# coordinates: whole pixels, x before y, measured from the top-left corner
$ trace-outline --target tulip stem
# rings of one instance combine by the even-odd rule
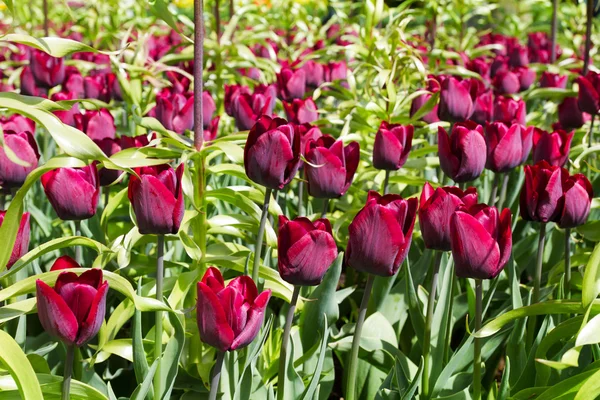
[[[499,199],[497,204],[497,208],[500,212],[501,211],[505,200],[506,199],[507,187],[509,179],[509,175],[508,172],[504,173],[503,180],[500,192]]]
[[[551,24],[551,51],[550,62],[553,63],[556,61],[556,52],[557,30],[557,18],[558,0],[553,0],[553,10]]]
[[[355,400],[356,396],[356,379],[358,363],[358,355],[359,351],[361,334],[372,289],[375,276],[369,273],[361,303],[353,337],[352,348],[348,365],[348,371],[346,391],[346,400]]]
[[[285,381],[287,362],[287,352],[289,341],[290,332],[292,324],[297,301],[301,287],[299,285],[295,285],[288,311],[287,313],[285,325],[283,333],[280,352],[278,380],[277,397],[278,400],[284,400]]]
[[[83,262],[82,246],[76,246],[75,249],[75,258],[78,264],[82,266]],[[75,236],[81,236],[81,221],[77,220],[75,222],[74,220],[75,228]]]
[[[595,114],[591,116],[590,128],[588,136],[588,147],[591,147],[593,142],[593,131],[596,115],[597,114]]]
[[[571,229],[566,227],[565,232],[565,261],[564,270],[565,274],[564,281],[564,290],[566,300],[571,298],[570,286],[571,276],[571,254],[570,256],[571,248],[570,241]]]
[[[268,209],[272,191],[273,190],[269,188],[265,188],[265,196],[263,204],[259,228],[256,241],[254,260],[252,274],[252,278],[254,282],[258,285],[260,262],[262,250],[262,245],[264,236],[265,226],[268,214]]]
[[[74,349],[75,349],[74,345],[67,345],[65,364],[63,377],[62,392],[62,400],[70,400],[70,386],[73,368],[74,353]]]
[[[388,192],[389,180],[390,172],[389,170],[385,170],[385,177],[384,179],[382,191],[385,196]]]
[[[537,256],[536,267],[534,278],[534,285],[531,304],[535,304],[539,302],[540,296],[540,290],[542,270],[544,247],[546,228],[546,223],[542,223],[540,227]],[[528,321],[527,334],[527,345],[532,346],[535,336],[536,320],[536,316],[531,316]]]
[[[233,18],[234,14],[234,0],[230,0],[229,3],[229,13],[230,19]]]
[[[220,29],[221,22],[220,21],[220,4],[219,0],[215,0],[214,10],[215,18],[215,30],[217,38],[217,44],[219,43],[221,34]]]
[[[584,54],[584,64],[583,68],[582,75],[586,75],[588,71],[590,62],[591,37],[592,31],[593,16],[594,8],[594,4],[593,0],[587,0],[587,16],[586,14],[587,19],[586,24],[586,36]]]
[[[299,172],[298,196],[298,215],[302,217],[303,216],[305,216],[304,203],[303,204],[304,190],[304,168],[302,168]]]
[[[218,391],[221,374],[222,367],[225,354],[226,353],[222,351],[218,351],[216,361],[212,373],[210,389],[209,400],[216,400]]]
[[[494,178],[491,192],[490,197],[488,204],[493,207],[495,204],[495,202],[498,191],[499,181],[500,175],[499,171],[494,173]]]
[[[194,69],[193,73],[194,79],[194,145],[196,150],[200,151],[203,145],[204,136],[203,123],[204,118],[203,113],[203,64],[204,36],[203,13],[203,0],[194,0]]]
[[[43,6],[44,26],[44,33],[45,37],[48,37],[49,35],[49,29],[48,10],[48,4],[47,0],[43,0]]]
[[[325,218],[328,212],[330,199],[326,198],[325,198],[323,202],[323,207],[321,215],[321,218]]]
[[[105,210],[107,206],[110,199],[110,186],[108,186],[103,188],[104,194],[104,208]]]
[[[474,342],[474,354],[473,377],[473,387],[474,393],[473,400],[481,400],[481,349],[482,347],[481,338],[475,337]],[[477,279],[475,280],[476,286],[476,299],[475,322],[475,333],[481,329],[482,321],[482,280]]]
[[[163,330],[162,323],[162,311],[155,311],[155,330],[154,353],[155,358],[158,359],[157,368],[154,377],[154,388],[155,398],[159,399],[162,393],[161,382],[161,367],[162,345],[162,334]],[[156,283],[156,299],[162,303],[164,264],[164,235],[157,235],[157,260]]]
[[[429,371],[430,359],[429,355],[431,338],[431,329],[434,312],[434,307],[436,296],[439,271],[442,255],[442,251],[436,251],[435,255],[433,272],[431,285],[428,298],[427,311],[423,339],[423,348],[424,368],[422,378],[422,390],[424,399],[429,397],[429,381],[430,375]]]

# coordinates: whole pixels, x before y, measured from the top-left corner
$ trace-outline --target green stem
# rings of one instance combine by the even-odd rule
[[[473,378],[473,389],[474,393],[473,400],[481,400],[481,349],[482,347],[481,338],[474,338],[474,355]],[[479,278],[475,280],[476,286],[476,299],[475,322],[475,333],[481,329],[482,321],[482,282]]]
[[[542,273],[543,259],[544,247],[546,228],[546,223],[542,223],[540,227],[538,245],[536,266],[534,278],[534,285],[531,304],[535,304],[539,302],[540,296],[541,277]],[[529,346],[533,345],[534,337],[535,339],[536,317],[532,316],[528,318],[527,335],[527,345]]]
[[[442,255],[442,251],[436,251],[431,285],[429,293],[425,326],[423,337],[423,346],[424,368],[422,378],[422,386],[423,398],[428,398],[429,394],[430,364],[431,332],[437,288],[438,278]]]
[[[220,19],[220,4],[219,0],[215,0],[214,10],[215,18],[215,30],[217,37],[217,44],[219,44],[221,34],[220,30],[221,26]]]
[[[162,334],[163,330],[162,317],[162,311],[155,311],[155,325],[154,356],[158,360],[157,369],[154,376],[154,391],[156,399],[160,399],[162,394],[161,381],[161,367],[162,345]],[[164,259],[164,235],[158,235],[157,240],[157,261],[156,284],[156,299],[161,302],[163,301],[162,295],[163,291]]]
[[[369,273],[361,303],[353,337],[352,348],[348,365],[348,371],[346,391],[346,400],[356,400],[356,379],[358,363],[358,355],[359,351],[361,334],[367,310],[369,299],[372,289],[375,276]]]
[[[494,206],[498,190],[500,173],[495,171],[494,176],[493,185],[488,204],[490,206]]]
[[[384,179],[382,191],[384,195],[387,194],[388,194],[388,189],[389,183],[390,171],[389,170],[385,170],[385,177]]]
[[[63,377],[62,390],[62,397],[61,395],[62,400],[70,400],[70,386],[72,374],[73,367],[74,353],[74,345],[67,345],[65,364]]]
[[[508,173],[504,173],[503,180],[500,192],[499,199],[497,205],[498,210],[501,211],[504,204],[505,198],[506,200],[507,187],[509,179],[509,173],[507,172]]]
[[[586,31],[586,36],[584,54],[584,64],[582,72],[582,75],[586,75],[588,71],[590,62],[590,52],[592,43],[591,42],[592,28],[593,20],[594,4],[593,0],[587,0]]]
[[[571,296],[570,286],[571,276],[571,258],[570,251],[571,253],[570,239],[571,231],[568,227],[565,231],[565,258],[564,273],[565,271],[564,286],[565,298],[570,300]]]
[[[299,293],[301,286],[295,285],[287,315],[281,343],[279,363],[278,383],[277,394],[277,400],[284,400],[285,383],[287,360],[287,352],[291,327]]]
[[[83,257],[82,246],[76,246],[75,249],[75,258],[77,262],[79,265],[83,265]],[[81,236],[81,221],[77,220],[78,221],[74,221],[75,227],[75,236]]]
[[[254,282],[258,285],[260,262],[262,250],[262,245],[264,237],[265,226],[268,213],[268,208],[270,200],[272,189],[266,187],[265,192],[265,196],[263,204],[259,228],[256,241],[254,260],[252,274],[252,278]]]
[[[49,27],[48,8],[48,4],[47,0],[43,0],[43,12],[44,22],[43,20],[44,26],[44,33],[45,37],[48,37],[49,35]]]
[[[194,239],[200,248],[202,254],[202,258],[204,258],[206,253],[206,204],[205,200],[206,186],[206,175],[205,158],[200,156],[195,159],[195,166],[197,183],[194,187],[194,194],[196,206],[199,210],[199,212],[193,224],[194,234]],[[198,262],[194,264],[201,267],[204,265],[202,261]]]
[[[209,400],[216,400],[218,391],[221,374],[222,367],[225,354],[225,352],[219,351],[217,354],[216,362],[213,368],[211,380],[210,392],[209,396]]]
[[[203,119],[203,102],[202,98],[203,88],[203,71],[204,41],[203,5],[203,0],[194,0],[194,69],[193,73],[194,81],[194,147],[198,152],[202,149],[204,141]]]
[[[321,214],[321,218],[325,218],[327,216],[330,200],[331,199],[325,198],[323,202],[323,208]]]
[[[304,168],[301,168],[299,172],[298,194],[298,216],[305,216],[305,212],[303,199],[304,195]]]
[[[550,62],[553,63],[556,61],[556,52],[557,30],[557,18],[558,0],[553,0],[553,9],[551,25],[551,51]]]

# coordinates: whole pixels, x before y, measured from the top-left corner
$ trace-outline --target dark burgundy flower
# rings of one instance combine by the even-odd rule
[[[526,112],[526,106],[523,100],[521,99],[516,100],[509,97],[500,96],[496,96],[494,104],[494,121],[502,122],[508,125],[512,125],[514,123],[518,123],[525,126]]]
[[[563,208],[557,224],[562,228],[573,228],[584,224],[588,217],[593,197],[593,190],[590,181],[582,174],[575,174],[564,180],[562,184],[563,196]]]
[[[378,169],[387,170],[398,170],[403,166],[407,159],[411,149],[414,132],[414,127],[411,125],[390,124],[383,120],[375,137],[373,152],[373,166]]]
[[[275,107],[276,95],[276,88],[272,85],[258,85],[252,94],[244,92],[246,90],[240,90],[239,93],[231,95],[231,114],[235,119],[238,130],[247,130],[251,129],[258,119],[263,115],[271,116]]]
[[[540,78],[540,87],[545,88],[558,88],[565,89],[568,81],[568,75],[563,75],[557,74],[546,71],[544,71]]]
[[[105,138],[115,138],[116,128],[112,114],[106,109],[101,109],[97,111],[92,111],[88,110],[85,114],[74,114],[75,127],[88,135],[92,140],[101,140]]]
[[[90,165],[82,168],[69,168],[69,167],[54,169],[42,175],[41,182],[45,193],[53,207],[59,218],[63,220],[82,220],[90,218],[95,215],[99,196],[99,178],[97,169],[95,164]]]
[[[63,123],[73,127],[76,127],[75,115],[80,114],[78,103],[74,103],[70,110],[60,111],[55,111],[53,112]],[[51,100],[56,101],[54,102],[63,101],[74,100],[78,98],[74,92],[58,92],[51,95]]]
[[[536,78],[536,74],[534,70],[526,67],[519,67],[514,70],[519,80],[519,91],[523,91],[528,89],[532,85]]]
[[[445,174],[456,182],[465,182],[473,180],[479,177],[485,166],[486,160],[486,146],[483,134],[483,128],[479,125],[471,121],[454,124],[450,137],[444,128],[440,126],[438,129],[438,148],[440,165]]]
[[[490,89],[477,96],[474,102],[474,110],[472,115],[471,120],[481,125],[493,120],[493,113],[494,109],[493,94]]]
[[[24,95],[42,97],[46,95],[47,89],[39,87],[38,86],[34,78],[30,66],[25,66],[22,70],[20,77],[20,94]]]
[[[427,102],[432,96],[432,94],[426,93],[418,96],[414,98],[411,104],[410,115],[411,119]],[[429,124],[435,123],[440,121],[438,114],[438,109],[439,107],[437,103],[432,110],[424,116],[422,118],[423,121]],[[440,85],[437,79],[433,76],[428,76],[428,85],[427,90],[433,93],[440,91]]]
[[[76,67],[72,66],[67,66],[65,69],[65,78],[62,84],[62,91],[69,93],[69,92],[73,93],[76,99],[80,99],[85,98],[84,78]]]
[[[166,129],[171,130],[179,134],[183,134],[187,130],[192,130],[194,126],[194,121],[193,108],[194,98],[192,94],[187,95],[179,94],[172,94],[168,91],[159,93],[156,97],[156,106],[154,112],[156,117]]]
[[[0,125],[5,132],[9,130],[17,132],[28,131],[34,133],[36,129],[36,125],[34,121],[21,115],[17,114],[13,114],[7,117],[0,117]]]
[[[566,130],[570,130],[579,128],[583,126],[585,122],[584,113],[579,109],[578,102],[577,98],[573,97],[566,97],[558,107],[558,116],[559,122],[562,128]]]
[[[307,86],[314,88],[318,87],[325,82],[325,71],[328,67],[313,60],[309,60],[304,63],[300,69],[304,71],[306,79]]]
[[[166,71],[166,75],[169,82],[172,85],[170,89],[172,93],[177,93],[184,94],[188,92],[190,87],[191,80],[182,74],[174,71]]]
[[[293,70],[285,66],[277,76],[277,81],[279,96],[282,100],[291,101],[296,98],[300,99],[304,97],[306,90],[306,78],[304,70]]]
[[[340,61],[338,62],[330,62],[326,67],[324,73],[324,77],[326,82],[344,81],[347,79],[347,73],[348,69],[345,61]]]
[[[74,259],[67,255],[65,255],[56,259],[51,268],[50,271],[54,271],[61,270],[76,268],[81,268],[81,267]]]
[[[478,73],[484,80],[489,81],[490,77],[490,65],[483,57],[479,57],[469,61],[466,65],[467,69],[474,72]]]
[[[551,133],[535,127],[533,135],[533,162],[536,163],[543,160],[547,161],[551,165],[562,167],[566,162],[568,158],[572,140],[574,135],[574,132],[567,133],[565,130],[559,130]]]
[[[589,71],[585,77],[580,77],[576,80],[579,86],[578,103],[580,110],[592,115],[596,115],[600,109],[600,74],[592,71]]]
[[[55,58],[44,52],[36,49],[31,51],[30,60],[30,67],[37,86],[49,89],[55,87],[63,82],[65,75],[65,67],[62,58]]]
[[[509,52],[508,56],[509,58],[509,62],[510,66],[515,68],[518,67],[526,67],[529,63],[528,50],[525,46],[517,45],[512,48]]]
[[[16,157],[20,160],[29,164],[28,166],[17,164],[10,160],[6,154],[4,148],[0,147],[0,186],[4,191],[21,187],[25,181],[27,175],[37,168],[40,156],[36,142],[32,133],[28,131],[18,132],[6,130],[3,134],[4,145],[12,151]]]
[[[451,76],[443,80],[441,84],[440,99],[438,113],[441,120],[453,122],[469,120],[473,112],[473,99],[471,95],[471,80],[466,80],[460,81]]]
[[[521,85],[519,77],[515,72],[508,70],[502,70],[495,74],[493,81],[494,87],[497,93],[502,94],[514,94],[519,92]]]
[[[92,99],[96,99],[106,103],[110,102],[111,96],[110,89],[108,86],[106,76],[101,74],[96,74],[84,77],[83,83],[85,95],[85,98]]]
[[[296,124],[311,123],[318,119],[317,107],[312,97],[309,97],[305,99],[295,99],[291,102],[283,102],[284,109],[288,120]]]
[[[150,141],[155,139],[156,137],[156,133],[153,133],[149,141],[148,135],[139,135],[134,137],[126,136],[120,136],[120,146],[122,149],[133,148],[139,148],[144,147],[149,145]]]
[[[203,131],[204,140],[205,142],[209,142],[215,140],[218,134],[218,129],[220,118],[220,116],[216,116],[218,117],[213,118],[209,127]]]
[[[487,149],[487,155],[486,168],[495,172],[506,172],[526,161],[532,148],[532,144],[533,128],[527,128],[517,123],[508,126],[501,122],[496,122],[486,124],[485,137]]]
[[[21,218],[19,228],[17,232],[17,236],[10,256],[7,265],[7,269],[9,269],[22,257],[28,252],[29,245],[30,239],[30,213],[24,213]],[[6,211],[0,210],[0,226],[2,226],[6,213]]]
[[[227,85],[227,83],[224,87],[225,91],[224,98],[224,106],[225,110],[228,115],[233,116],[233,100],[239,95],[244,93],[249,95],[251,94],[250,90],[247,86],[237,85],[239,84],[231,85]]]
[[[556,221],[562,212],[562,198],[563,194],[562,183],[568,176],[568,171],[557,166],[552,166],[545,161],[541,161],[533,165],[525,165],[525,182],[520,195],[520,212],[523,219],[530,221],[536,221],[546,223],[552,221]]]
[[[122,150],[121,143],[121,139],[109,138],[105,138],[98,140],[93,140],[104,153],[105,155],[109,157],[121,151]],[[103,168],[99,172],[99,178],[100,186],[108,186],[112,184],[122,175],[123,171]]]

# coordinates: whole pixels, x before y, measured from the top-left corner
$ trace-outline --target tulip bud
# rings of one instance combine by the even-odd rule
[[[389,124],[383,120],[375,137],[373,152],[373,166],[378,169],[387,170],[398,170],[403,166],[407,159],[411,149],[414,130],[412,125],[403,126],[398,124]]]
[[[307,144],[306,153],[305,157],[308,162],[305,167],[305,171],[308,187],[308,191],[311,196],[319,198],[337,198],[343,195],[347,191],[351,184],[360,160],[360,153],[359,144],[355,142],[351,142],[345,148],[341,140],[337,140],[329,135],[325,135]]]
[[[485,166],[486,160],[486,149],[485,140],[483,134],[483,128],[479,125],[471,121],[454,124],[450,137],[442,126],[438,127],[438,148],[441,170],[448,176],[456,182],[465,182],[473,180],[479,177]]]
[[[341,61],[339,62],[330,62],[326,67],[324,72],[325,76],[324,77],[326,82],[345,81],[347,78],[347,65],[345,61]]]
[[[520,67],[527,66],[529,63],[528,54],[528,50],[525,46],[517,45],[510,50],[508,55],[509,57],[509,62],[512,67]]]
[[[413,99],[411,104],[410,115],[411,119],[427,102],[432,96],[432,94],[421,94]],[[429,113],[422,117],[422,120],[427,123],[430,124],[441,121],[438,116],[438,110],[439,106],[437,103]],[[440,85],[437,79],[433,76],[429,76],[428,82],[428,86],[427,90],[433,93],[440,91]]]
[[[526,116],[526,106],[522,99],[516,100],[509,97],[500,96],[496,96],[494,107],[494,121],[502,122],[508,125],[512,125],[514,122],[525,126]]]
[[[76,268],[81,268],[81,266],[72,258],[66,255],[65,255],[56,259],[51,268],[50,271],[54,271],[61,270]]]
[[[490,64],[483,57],[479,57],[469,61],[466,66],[468,70],[475,72],[481,76],[485,81],[489,81],[490,75]]]
[[[176,93],[185,94],[189,89],[191,81],[184,75],[174,71],[166,71],[166,75],[168,80],[171,85],[171,93]]]
[[[483,93],[477,96],[474,103],[474,111],[471,117],[471,120],[481,125],[493,120],[494,103],[493,102],[493,96],[492,91],[488,90]]]
[[[285,66],[277,76],[277,81],[279,96],[282,100],[291,101],[296,98],[301,99],[303,98],[306,90],[306,78],[304,70],[293,70]]]
[[[526,128],[518,124],[514,124],[509,127],[501,122],[495,122],[486,125],[485,134],[487,153],[486,168],[495,172],[506,172],[526,161],[531,150],[532,144],[533,128]]]
[[[118,139],[112,138],[106,138],[99,140],[93,140],[104,153],[105,155],[109,157],[123,150],[120,144],[122,142]],[[104,168],[99,171],[99,176],[100,186],[108,186],[112,184],[122,175],[123,171]]]
[[[134,169],[137,174],[130,177],[128,189],[128,196],[135,214],[139,231],[143,234],[176,234],[182,221],[185,209],[181,182],[184,170],[184,164],[180,164],[175,172],[168,164]]]
[[[17,133],[9,130],[3,132],[4,145],[10,149],[20,160],[29,163],[29,167],[17,164],[10,160],[6,154],[4,148],[0,147],[0,187],[5,191],[14,188],[18,188],[22,186],[28,174],[37,168],[40,155],[38,151],[38,147],[32,134],[28,131]]]
[[[562,182],[563,196],[563,208],[557,224],[562,228],[573,228],[584,224],[588,217],[593,197],[593,190],[590,181],[582,174],[576,174],[569,177]]]
[[[99,331],[104,321],[106,306],[106,298],[108,290],[108,283],[103,280],[102,269],[91,269],[78,276],[72,272],[67,271],[60,273],[53,288],[38,278],[36,282],[38,315],[41,325],[47,333],[69,345],[81,346],[93,338]]]
[[[473,187],[469,187],[464,191],[457,187],[442,187],[435,189],[426,181],[420,199],[420,206],[418,212],[421,231],[426,248],[443,251],[448,251],[451,249],[450,238],[451,234],[450,229],[450,220],[454,212],[462,205],[470,206],[477,203],[477,190]]]
[[[246,93],[241,89],[238,95],[232,94],[231,107],[231,114],[235,119],[238,130],[247,130],[251,129],[258,119],[263,115],[272,116],[275,105],[276,95],[276,88],[272,85],[260,85],[255,88],[254,93]]]
[[[293,124],[288,124],[284,119],[262,116],[252,128],[249,133],[244,150],[244,164],[246,173],[250,179],[259,184],[275,190],[281,189],[293,179],[300,165],[301,148],[300,150],[301,139],[297,127]]]
[[[451,216],[450,227],[451,249],[455,264],[456,275],[463,278],[486,279],[493,279],[499,274],[509,260],[512,248],[511,214],[509,209],[505,208],[499,216],[497,208],[481,204],[476,204],[469,206],[462,206]]]
[[[566,130],[570,130],[579,128],[583,126],[585,122],[584,114],[579,108],[577,98],[573,97],[566,97],[558,107],[558,116],[559,122],[562,128]]]
[[[24,95],[41,97],[46,95],[48,89],[38,87],[29,66],[25,66],[22,70],[20,76],[20,94]]]
[[[120,83],[115,73],[109,72],[106,76],[108,89],[110,93],[112,99],[116,100],[117,101],[123,101],[123,97]]]
[[[453,122],[464,121],[470,118],[473,112],[473,100],[470,93],[471,87],[471,81],[467,80],[459,81],[455,78],[450,76],[445,79],[441,85],[440,99],[438,111],[438,114],[441,120]]]
[[[44,174],[41,178],[41,183],[48,198],[59,218],[63,220],[82,220],[90,218],[95,215],[99,194],[99,178],[97,169],[95,164],[90,165],[82,168],[72,168],[68,167],[55,169]]]
[[[320,86],[325,80],[325,71],[328,67],[321,64],[313,60],[309,60],[304,63],[300,69],[304,71],[306,79],[306,84],[312,88],[316,88]]]
[[[65,124],[74,127],[76,126],[75,115],[78,115],[80,113],[78,104],[76,103],[72,105],[71,110],[61,111],[54,111],[53,113]],[[56,102],[59,101],[72,100],[77,99],[75,92],[57,92],[52,95],[51,100]]]
[[[318,119],[317,107],[313,99],[310,97],[306,99],[295,99],[289,103],[284,101],[283,104],[286,115],[288,120],[293,123],[299,124],[308,123],[312,123]]]
[[[24,213],[21,218],[21,219],[15,242],[7,265],[7,269],[10,269],[15,263],[18,260],[22,257],[28,252],[30,237],[30,213]],[[0,210],[0,227],[1,227],[5,217],[6,211]]]
[[[28,131],[34,133],[36,129],[36,125],[34,121],[21,115],[17,114],[13,114],[8,117],[0,117],[0,125],[4,131],[12,131],[19,132]]]
[[[97,111],[88,111],[84,114],[78,114],[74,115],[75,127],[88,135],[93,140],[101,140],[105,138],[115,138],[116,128],[112,114],[106,109],[101,109]]]
[[[203,342],[221,351],[231,351],[242,348],[250,344],[258,334],[263,323],[265,311],[271,295],[271,291],[267,290],[259,294],[255,284],[249,276],[240,276],[234,279],[226,286],[219,270],[211,266],[197,286],[197,321],[200,337]]]
[[[194,126],[194,120],[193,107],[194,99],[193,95],[173,94],[167,91],[159,93],[156,97],[156,106],[154,110],[156,117],[166,129],[171,130],[179,134],[183,134],[187,130],[192,130]]]
[[[93,75],[84,77],[84,82],[85,98],[92,99],[96,99],[102,101],[106,103],[110,102],[110,93],[105,76],[98,74]]]
[[[525,182],[520,195],[520,210],[522,218],[529,221],[536,221],[546,223],[550,221],[556,221],[562,212],[561,198],[563,194],[562,181],[568,177],[568,171],[557,166],[552,166],[545,161],[541,161],[533,165],[525,165]]]
[[[519,67],[514,70],[519,80],[519,91],[523,91],[528,89],[532,85],[536,78],[536,74],[534,70],[526,67]]]
[[[568,75],[563,75],[557,74],[546,71],[544,71],[540,78],[540,87],[545,88],[558,88],[565,89],[568,81]]]
[[[247,86],[235,85],[225,85],[224,104],[225,111],[228,115],[233,116],[233,102],[236,97],[242,94],[252,94]]]
[[[326,219],[318,219],[314,223],[304,217],[298,217],[291,220],[280,214],[279,219],[278,250],[278,269],[282,279],[291,284],[296,285],[311,286],[320,284],[325,273],[337,256],[338,252],[332,233],[330,221]]]
[[[380,276],[391,276],[397,273],[409,250],[412,238],[412,234],[419,201],[415,198],[403,199],[400,195],[390,194],[383,196],[374,191],[369,191],[366,205],[360,210],[349,226],[349,238],[346,251],[346,260],[347,264],[357,270]]]
[[[568,133],[562,129],[551,133],[535,127],[533,134],[533,162],[536,163],[543,160],[547,161],[549,164],[557,166],[563,166],[568,159],[572,138],[573,140],[574,132]]]
[[[580,110],[594,116],[600,111],[600,74],[592,71],[589,71],[585,77],[580,77],[576,80],[579,86],[578,103]]]
[[[218,117],[213,118],[209,127],[203,130],[203,134],[204,140],[205,142],[209,142],[215,140],[218,134],[218,129],[220,118],[220,116],[216,116]]]
[[[519,76],[515,72],[507,70],[503,70],[495,74],[493,82],[494,87],[497,93],[502,94],[514,94],[520,92],[520,83]]]
[[[63,82],[65,75],[65,67],[62,58],[55,58],[44,52],[36,49],[31,51],[30,62],[30,68],[36,83],[39,86],[48,89],[55,87]]]
[[[76,67],[72,66],[67,66],[65,69],[65,78],[62,84],[62,91],[68,93],[74,93],[74,99],[85,98],[84,78]]]

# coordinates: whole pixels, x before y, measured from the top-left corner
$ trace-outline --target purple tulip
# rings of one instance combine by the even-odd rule
[[[558,88],[565,89],[568,81],[568,75],[563,75],[557,74],[546,71],[544,71],[540,78],[540,87],[545,88]]]
[[[65,77],[62,83],[62,91],[68,93],[70,92],[74,94],[74,99],[80,99],[85,98],[84,78],[76,67],[72,66],[67,66],[65,70]]]
[[[414,127],[411,125],[390,124],[383,120],[375,137],[373,152],[373,166],[378,169],[387,170],[398,170],[403,166],[407,159],[411,149],[414,132]]]
[[[39,87],[38,86],[35,80],[30,67],[25,65],[22,70],[20,77],[20,94],[30,96],[36,96],[38,97],[45,96],[47,92],[47,89]]]
[[[239,130],[247,130],[251,129],[259,118],[264,115],[271,116],[275,107],[276,95],[276,88],[272,85],[260,85],[255,88],[255,92],[251,94],[241,90],[236,94],[232,94],[230,107],[232,115],[236,121],[236,125]]]
[[[525,46],[517,45],[508,52],[509,62],[510,66],[515,68],[520,67],[526,67],[529,63],[528,54],[528,50]]]
[[[471,95],[471,80],[466,80],[460,81],[449,75],[441,84],[440,99],[438,113],[441,120],[446,121],[455,122],[468,120],[471,116],[473,112],[473,99]]]
[[[326,82],[346,81],[347,77],[348,70],[347,65],[345,61],[340,61],[338,62],[330,62],[326,67],[324,73],[324,77]]]
[[[494,104],[494,121],[505,123],[507,125],[511,125],[514,123],[518,123],[525,126],[526,116],[526,107],[523,99],[515,100],[509,97],[500,96],[496,96]]]
[[[557,166],[552,166],[545,161],[541,161],[533,165],[525,165],[525,182],[520,195],[520,212],[523,219],[530,221],[536,221],[544,223],[552,221],[556,221],[561,214],[562,210],[561,200],[563,195],[562,182],[568,175],[568,171]]]
[[[494,109],[493,94],[490,89],[485,91],[485,92],[477,96],[474,103],[474,110],[472,115],[471,120],[481,125],[493,120],[493,113]]]
[[[156,97],[156,106],[154,112],[156,117],[166,129],[171,130],[179,134],[183,134],[187,130],[192,130],[194,126],[194,121],[193,108],[194,98],[192,94],[187,95],[179,94],[172,94],[168,91],[159,93]]]
[[[581,111],[595,116],[600,110],[600,74],[589,70],[585,77],[580,77],[576,80],[579,85],[578,104]]]
[[[62,58],[55,58],[44,52],[36,49],[31,51],[30,60],[30,67],[37,86],[38,86],[48,89],[55,87],[63,82],[65,75],[65,67]]]
[[[301,99],[304,97],[306,90],[306,78],[304,70],[293,70],[285,66],[277,76],[277,81],[279,96],[282,100],[291,101],[296,98]]]
[[[65,124],[74,127],[76,127],[75,115],[80,114],[78,103],[74,103],[70,110],[60,111],[54,111],[53,113]],[[60,101],[64,101],[73,100],[77,99],[76,93],[72,92],[57,92],[52,95],[51,100],[56,102]]]
[[[93,140],[104,153],[105,155],[109,157],[121,151],[122,150],[121,143],[121,139],[110,138],[106,138],[99,140]],[[100,187],[108,186],[114,183],[123,173],[123,171],[103,168],[99,172],[99,177]]]
[[[487,155],[486,168],[495,172],[506,172],[526,161],[532,148],[532,144],[533,128],[526,128],[519,124],[514,124],[509,127],[500,121],[485,125],[485,137],[487,148]]]
[[[290,122],[298,124],[311,123],[318,119],[317,107],[314,101],[310,96],[306,99],[295,99],[291,102],[284,101],[283,104],[284,108],[287,118]]]
[[[101,109],[97,111],[92,111],[88,110],[85,114],[74,114],[75,127],[88,135],[93,140],[101,140],[105,138],[115,138],[116,128],[112,114],[106,109]]]
[[[514,94],[519,92],[521,85],[519,77],[515,72],[507,70],[503,70],[496,73],[493,80],[493,84],[495,89],[497,93],[502,94]]]
[[[325,82],[325,72],[328,67],[313,60],[309,60],[304,63],[300,69],[304,71],[306,79],[306,83],[308,87],[316,88]]]
[[[562,128],[566,130],[578,129],[584,125],[585,121],[584,113],[579,109],[578,102],[577,98],[573,97],[566,97],[558,107],[558,116],[559,122]]]
[[[519,91],[524,91],[528,89],[532,85],[536,78],[536,74],[534,70],[526,67],[519,67],[514,70],[519,80]]]
[[[96,99],[106,103],[110,102],[111,95],[110,90],[107,84],[106,76],[101,74],[97,74],[93,75],[84,77],[83,84],[84,86],[85,98],[90,99]]]
[[[7,117],[0,117],[0,125],[4,131],[12,131],[19,132],[28,131],[34,133],[36,129],[36,125],[34,121],[21,115],[17,114],[13,114]]]
[[[584,224],[588,217],[593,197],[593,190],[590,181],[582,174],[575,174],[562,181],[563,199],[563,208],[557,224],[562,228],[573,228]]]
[[[411,119],[427,102],[432,96],[432,94],[422,94],[414,98],[411,104],[410,115]],[[439,106],[437,103],[432,110],[424,116],[422,118],[423,121],[429,124],[441,121],[438,116],[438,110]],[[440,91],[440,84],[435,76],[430,75],[428,78],[428,85],[427,90],[433,93]]]
[[[554,166],[563,166],[566,162],[568,158],[572,140],[574,135],[574,132],[567,133],[565,130],[559,130],[551,133],[535,127],[533,134],[533,162],[536,163],[543,160]]]
[[[448,176],[456,182],[465,182],[473,180],[479,177],[485,166],[486,160],[486,149],[485,140],[483,134],[483,128],[479,125],[471,121],[454,124],[450,137],[443,127],[438,127],[438,148],[441,170]]]
[[[28,251],[30,239],[30,213],[24,213],[21,218],[21,219],[15,242],[7,265],[7,269],[10,269],[16,262],[18,260],[25,255]],[[0,227],[1,227],[5,217],[6,211],[0,210]]]
[[[346,250],[346,261],[348,265],[357,270],[380,276],[392,276],[397,273],[409,250],[419,201],[415,198],[403,199],[400,195],[390,194],[383,196],[374,191],[369,191],[366,204],[358,213],[349,226],[349,238]]]
[[[37,168],[40,156],[36,142],[31,132],[27,131],[17,133],[17,132],[6,130],[3,135],[4,146],[8,147],[20,160],[29,163],[29,167],[17,164],[10,160],[7,156],[4,149],[0,147],[0,187],[5,191],[22,186],[28,174]]]

